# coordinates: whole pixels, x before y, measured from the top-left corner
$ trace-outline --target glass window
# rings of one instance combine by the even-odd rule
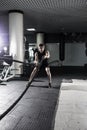
[[[33,62],[34,60],[34,54],[35,44],[29,44],[29,58],[30,62]]]

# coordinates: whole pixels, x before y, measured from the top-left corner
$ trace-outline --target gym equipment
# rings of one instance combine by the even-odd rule
[[[0,60],[5,61],[7,64],[12,65],[13,61],[14,62],[25,64],[27,65],[28,64],[29,66],[29,63],[24,62],[17,60],[13,59],[13,57],[8,55],[4,55],[6,56],[0,57]]]
[[[13,57],[8,55],[4,55],[6,56],[0,57],[0,60],[4,61],[11,66],[13,62],[21,63],[25,65],[29,65],[28,66],[32,64],[21,61],[13,59]],[[59,63],[59,61],[57,60],[53,61],[52,61],[47,64],[51,64],[55,62]],[[41,62],[42,62],[42,61],[41,60]]]
[[[15,70],[14,69],[12,69],[12,56],[8,56],[8,55],[4,56],[4,58],[3,57],[0,57],[0,60],[3,61],[3,65],[4,66],[0,75],[0,82],[7,81],[15,76],[14,72],[13,74],[10,73]],[[4,59],[5,58],[5,59]]]
[[[0,75],[0,81],[4,82],[2,81],[8,81],[10,79],[15,77],[15,73],[11,74],[11,72],[16,70],[18,69],[13,69],[12,66],[13,62],[21,63],[29,66],[29,63],[26,63],[18,60],[14,60],[12,56],[6,55],[2,57],[0,57],[0,61],[3,61],[4,65],[3,63],[4,67]]]
[[[4,62],[5,64],[3,69],[1,73],[0,80],[1,81],[8,81],[10,79],[15,77],[15,75],[14,73],[12,74],[11,75],[12,69],[13,71],[16,70],[18,69],[13,69],[12,67],[12,63],[14,62],[21,63],[25,65],[29,65],[28,66],[32,64],[24,62],[18,60],[14,60],[12,56],[6,55],[2,57],[0,57],[0,60]],[[57,60],[53,61],[52,61],[48,63],[49,65],[55,62],[59,63],[59,61]],[[45,59],[43,57],[41,62]],[[39,68],[41,64],[42,63],[40,63]]]
[[[11,66],[13,62],[21,63],[25,65],[29,65],[28,66],[32,64],[30,63],[28,63],[21,61],[13,59],[13,57],[8,55],[4,55],[6,56],[0,57],[0,61],[4,61]],[[59,63],[59,60],[55,60],[50,62],[47,64],[51,64],[55,62]]]
[[[4,62],[3,65],[4,63],[4,67],[0,75],[0,81],[3,81],[1,82],[6,81],[7,81],[15,76],[14,74],[11,74],[12,68],[13,67],[8,64]]]

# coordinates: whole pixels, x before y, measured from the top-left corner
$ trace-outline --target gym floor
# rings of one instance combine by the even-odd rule
[[[8,114],[0,120],[0,130],[74,130],[86,130],[87,128],[87,122],[86,124],[87,118],[87,81],[86,76],[82,75],[62,75],[54,77],[52,77],[52,88],[48,88],[48,82],[47,78],[44,77],[36,78],[22,98]],[[8,82],[4,82],[0,84],[0,116],[7,110],[9,106],[14,103],[14,102],[21,94],[25,88],[27,83],[27,81],[19,80],[12,80]]]

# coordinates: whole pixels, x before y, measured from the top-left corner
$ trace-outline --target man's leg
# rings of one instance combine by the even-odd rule
[[[29,79],[27,86],[28,87],[31,83],[34,77],[38,70],[38,67],[35,67],[32,72]]]
[[[51,82],[52,82],[51,78],[51,74],[50,69],[49,67],[46,67],[45,70],[49,79],[49,87],[51,87]]]
[[[38,70],[38,69],[39,68],[35,67],[32,72],[29,79],[29,82],[31,82]]]

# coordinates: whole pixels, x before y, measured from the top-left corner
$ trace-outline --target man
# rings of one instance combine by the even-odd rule
[[[44,68],[46,72],[49,79],[49,87],[51,87],[51,74],[50,69],[48,65],[48,59],[50,58],[50,54],[48,50],[45,49],[45,45],[42,43],[41,42],[35,52],[35,62],[34,60],[35,66],[30,76],[28,84],[29,86],[30,84],[31,83],[33,78],[34,78],[35,75],[38,71],[39,70],[42,68]]]

